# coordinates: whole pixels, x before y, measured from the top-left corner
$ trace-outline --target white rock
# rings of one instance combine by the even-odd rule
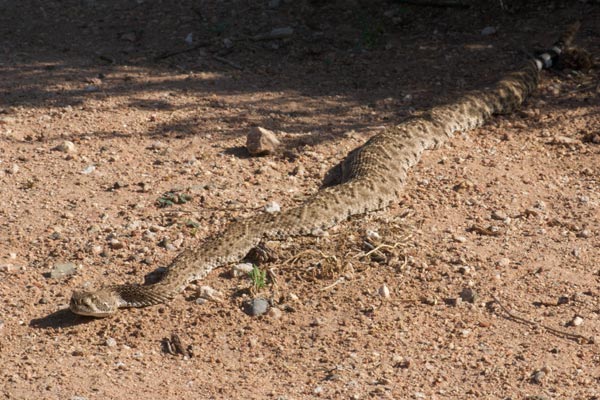
[[[268,312],[268,316],[273,319],[280,319],[282,315],[282,311],[279,308],[275,307],[271,307]]]
[[[583,324],[583,318],[579,316],[575,316],[571,322],[571,325],[575,326],[579,326]]]
[[[111,347],[116,347],[117,343],[115,339],[111,337],[108,337],[105,342],[106,346]]]
[[[222,295],[218,290],[214,289],[209,286],[202,286],[197,289],[197,293],[199,297],[209,300],[219,302],[223,301],[222,300]]]
[[[366,233],[368,239],[371,239],[380,240],[381,238],[380,234],[376,231],[372,230],[367,230]]]
[[[252,263],[239,263],[241,264],[234,265],[233,268],[233,276],[236,277],[241,276],[245,276],[252,272],[252,271],[254,267]]]
[[[64,141],[52,149],[58,151],[59,151],[67,153],[71,153],[76,151],[76,148],[74,143],[70,141]]]
[[[277,202],[273,201],[268,203],[267,203],[264,208],[264,210],[268,213],[276,213],[281,211],[280,205]]]
[[[97,168],[93,165],[89,165],[89,166],[85,168],[85,169],[80,172],[83,174],[90,174]]]
[[[389,298],[390,296],[390,292],[387,286],[388,285],[383,284],[378,290],[379,295],[384,298]]]
[[[193,42],[193,34],[191,31],[185,38],[184,40],[186,44],[191,45]]]

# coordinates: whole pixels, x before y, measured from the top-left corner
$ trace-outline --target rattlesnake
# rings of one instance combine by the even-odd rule
[[[233,222],[221,233],[206,241],[197,248],[185,250],[176,257],[161,280],[152,285],[111,285],[94,292],[82,291],[73,293],[70,304],[72,312],[85,316],[103,317],[113,314],[121,307],[144,307],[169,301],[192,281],[203,278],[216,267],[239,260],[267,237],[283,237],[306,234],[317,228],[326,229],[351,216],[384,208],[398,198],[406,179],[409,168],[416,164],[425,150],[438,147],[455,132],[468,130],[482,125],[492,114],[512,112],[536,88],[541,70],[552,66],[562,51],[569,46],[579,26],[575,23],[561,37],[551,49],[527,62],[520,70],[510,73],[489,89],[474,91],[465,95],[448,105],[436,106],[419,116],[387,129],[352,151],[340,164],[341,178],[337,185],[321,189],[311,198],[299,206],[277,214],[260,214],[244,220]]]

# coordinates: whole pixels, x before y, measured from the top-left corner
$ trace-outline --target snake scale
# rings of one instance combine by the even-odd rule
[[[230,223],[224,231],[207,240],[196,248],[185,250],[175,258],[160,281],[149,285],[124,284],[106,286],[96,291],[77,291],[73,293],[70,304],[71,311],[77,314],[98,317],[104,317],[115,314],[119,308],[149,306],[170,301],[192,281],[203,278],[216,267],[240,260],[254,247],[267,237],[284,237],[307,234],[317,228],[327,229],[352,215],[366,213],[386,207],[398,198],[406,180],[409,169],[417,163],[425,150],[437,148],[457,131],[465,131],[480,126],[494,114],[510,112],[519,106],[537,86],[541,70],[552,66],[563,51],[568,48],[579,26],[578,22],[569,27],[551,49],[527,61],[522,68],[508,74],[490,88],[469,92],[449,104],[433,107],[419,116],[388,128],[351,152],[341,163],[341,179],[337,185],[323,188],[301,205],[277,214],[259,214],[250,218]]]

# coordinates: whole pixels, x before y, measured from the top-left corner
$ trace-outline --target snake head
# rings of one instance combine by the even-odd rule
[[[72,295],[70,302],[70,310],[75,314],[100,318],[109,316],[117,312],[119,305],[119,301],[113,296],[109,290],[99,290],[94,292],[84,291],[75,291]]]

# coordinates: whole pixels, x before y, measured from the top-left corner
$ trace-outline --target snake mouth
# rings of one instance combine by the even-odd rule
[[[74,292],[70,300],[69,308],[73,313],[78,315],[99,318],[103,318],[112,315],[115,311],[106,303],[100,302],[98,296],[94,293],[82,291]],[[100,307],[99,305],[103,305],[105,307]]]

